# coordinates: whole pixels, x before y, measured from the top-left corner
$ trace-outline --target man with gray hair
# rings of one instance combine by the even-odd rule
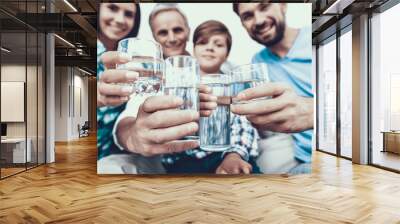
[[[189,39],[190,33],[190,29],[188,25],[187,18],[183,12],[179,8],[177,3],[160,3],[155,6],[150,14],[149,19],[149,24],[151,28],[154,39],[162,46],[163,53],[165,58],[172,56],[181,55],[191,55],[186,49],[186,45]]]
[[[186,16],[180,8],[179,9],[178,3],[158,3],[153,9],[150,14],[149,19],[149,24],[154,38],[162,47],[164,59],[172,56],[183,55],[191,55],[186,49],[186,45],[189,40],[190,34],[190,30],[188,21]],[[220,70],[227,74],[235,65],[229,61],[225,61],[222,65]]]

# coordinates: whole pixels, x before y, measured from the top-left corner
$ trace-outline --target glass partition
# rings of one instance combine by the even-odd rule
[[[28,44],[27,48],[28,52],[27,71],[27,96],[26,101],[27,105],[26,109],[27,113],[27,150],[31,152],[30,155],[30,160],[27,164],[28,168],[36,166],[38,162],[38,145],[37,136],[38,118],[37,120],[38,112],[38,93],[38,87],[37,89],[38,81],[38,65],[37,67],[38,58],[37,54],[38,52],[37,45],[38,37],[36,32],[27,33]]]
[[[31,152],[31,161],[27,163],[27,167],[30,168],[37,166],[40,162],[38,161],[43,161],[43,153],[44,145],[39,145],[40,138],[39,131],[40,126],[39,123],[39,108],[43,105],[44,95],[39,95],[40,91],[43,91],[44,86],[39,83],[43,79],[39,79],[40,74],[42,71],[42,59],[41,55],[45,53],[43,47],[43,41],[44,35],[40,33],[36,30],[27,26],[27,51],[28,55],[27,59],[27,109],[27,150]],[[44,2],[37,1],[27,2],[27,13],[42,13],[43,11]],[[36,16],[31,18],[34,20],[38,20],[38,17]],[[38,21],[34,21],[36,25]]]
[[[26,44],[26,32],[16,32],[4,33],[1,34],[1,44],[2,48],[8,51],[2,50],[1,63],[1,104],[0,108],[1,112],[1,121],[3,128],[1,143],[2,171],[1,170],[2,178],[26,170],[26,162],[31,162],[31,151],[26,149],[27,144],[26,137],[26,93],[27,87],[26,82],[27,68],[26,61],[27,57]]]
[[[45,80],[45,57],[46,59],[45,46],[46,42],[45,35],[34,28],[22,22],[27,14],[25,13],[36,13],[43,11],[43,1],[0,1],[0,8],[6,11],[0,11],[0,45],[1,49],[0,66],[1,95],[0,99],[1,123],[0,166],[0,179],[27,170],[45,162]]]

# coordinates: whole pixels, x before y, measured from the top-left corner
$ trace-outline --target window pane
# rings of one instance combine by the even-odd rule
[[[319,135],[318,144],[319,149],[322,150],[333,153],[336,153],[336,40],[333,40],[324,45],[321,45],[318,49],[318,58],[319,56],[318,65],[318,100],[319,120],[318,124],[319,128],[318,135]]]
[[[351,158],[352,156],[352,32],[350,31],[340,36],[340,70],[341,68],[340,76],[340,109],[341,131],[341,145],[340,149],[343,156]]]
[[[393,27],[398,27],[398,21],[400,21],[400,3],[392,8],[380,14],[375,15],[372,19],[372,78],[371,82],[372,94],[372,144],[372,163],[398,170],[400,170],[400,133],[390,131],[400,130],[400,113],[399,109],[400,79],[400,64],[398,58],[398,52],[400,52],[400,45],[397,43],[400,38],[400,33]]]

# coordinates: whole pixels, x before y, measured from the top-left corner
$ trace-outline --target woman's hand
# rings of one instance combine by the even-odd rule
[[[134,89],[132,83],[138,78],[138,74],[134,71],[120,70],[115,69],[116,64],[122,64],[130,61],[130,57],[126,54],[122,54],[116,51],[110,51],[105,53],[101,56],[101,60],[104,65],[106,69],[102,74],[98,81],[97,90],[97,107],[108,106],[117,106],[123,104],[129,100],[129,96],[133,93]]]

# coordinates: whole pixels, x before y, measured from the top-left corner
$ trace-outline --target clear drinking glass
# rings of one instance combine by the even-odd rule
[[[161,46],[157,43],[153,41],[145,39],[135,38],[127,38],[120,41],[118,45],[118,52],[122,52],[127,54],[131,57],[131,61],[124,64],[117,65],[117,69],[121,69],[133,71],[139,73],[139,77],[135,82],[128,84],[133,86],[136,94],[142,94],[146,93],[153,94],[157,93],[160,90],[164,71],[164,62],[161,55],[163,55]]]
[[[208,74],[206,75],[202,75],[201,80],[201,84],[206,85],[212,89],[212,94],[217,97],[217,107],[212,113],[209,117],[200,117],[200,148],[206,151],[223,151],[228,149],[231,147],[230,142],[231,127],[230,126],[230,107],[231,99],[230,76],[225,74]]]
[[[180,109],[183,110],[190,110],[199,111],[199,93],[198,89],[199,81],[199,65],[194,57],[186,56],[174,56],[166,59],[165,62],[165,78],[163,87],[165,95],[170,95],[177,96],[182,98],[184,102]],[[197,133],[192,136],[188,136],[184,139],[198,139]]]
[[[249,64],[243,65],[236,67],[231,71],[232,83],[231,87],[232,91],[232,97],[233,95],[232,104],[239,104],[248,103],[248,101],[237,101],[234,97],[238,95],[238,93],[246,89],[254,87],[264,83],[270,82],[267,65],[263,63],[258,63],[254,64]],[[253,100],[266,99],[264,98],[259,98]]]

